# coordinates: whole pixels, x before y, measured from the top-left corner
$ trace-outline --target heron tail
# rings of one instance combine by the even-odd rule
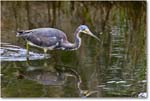
[[[27,35],[32,32],[28,30],[27,31],[21,30],[22,31],[17,31],[16,37],[22,37]]]

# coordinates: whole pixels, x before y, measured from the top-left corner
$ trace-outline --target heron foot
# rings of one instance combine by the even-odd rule
[[[44,58],[46,59],[50,57],[49,54],[44,54]]]
[[[26,59],[29,60],[30,55],[28,54],[26,54]]]

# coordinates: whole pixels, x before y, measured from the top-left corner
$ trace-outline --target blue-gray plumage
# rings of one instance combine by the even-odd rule
[[[74,38],[75,43],[74,41],[74,43],[70,43],[67,39],[67,38],[66,34],[62,31],[54,28],[40,28],[29,30],[22,31],[18,31],[16,36],[24,38],[27,42],[28,44],[34,46],[39,47],[44,49],[44,53],[45,52],[48,50],[60,49],[65,50],[75,50],[79,48],[81,44],[81,38],[79,36],[80,33],[84,33],[94,37],[95,38],[99,40],[94,34],[92,34],[88,27],[85,25],[80,25],[76,30],[74,34],[75,35]]]

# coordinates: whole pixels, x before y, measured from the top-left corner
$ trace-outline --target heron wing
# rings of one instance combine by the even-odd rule
[[[53,36],[51,37],[47,37],[40,35],[39,34],[38,38],[36,34],[34,35],[35,34],[31,35],[26,39],[29,41],[34,44],[38,46],[45,47],[57,46],[59,43],[57,42],[59,42],[57,38],[58,37]]]
[[[67,39],[67,38],[64,32],[60,30],[53,28],[40,28],[36,29],[30,30],[33,34],[37,36],[50,37],[57,37],[59,39],[63,38],[66,39]]]
[[[28,34],[26,37],[27,40],[34,44],[38,46],[45,47],[58,46],[59,42],[63,39],[63,40],[67,40],[67,38],[65,34],[65,33],[60,30],[53,28],[37,28],[39,29],[27,30]]]

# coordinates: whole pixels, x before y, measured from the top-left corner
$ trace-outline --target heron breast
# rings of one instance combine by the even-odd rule
[[[48,48],[49,50],[53,50],[55,48],[59,45],[59,42],[56,43],[56,44],[49,47]]]

